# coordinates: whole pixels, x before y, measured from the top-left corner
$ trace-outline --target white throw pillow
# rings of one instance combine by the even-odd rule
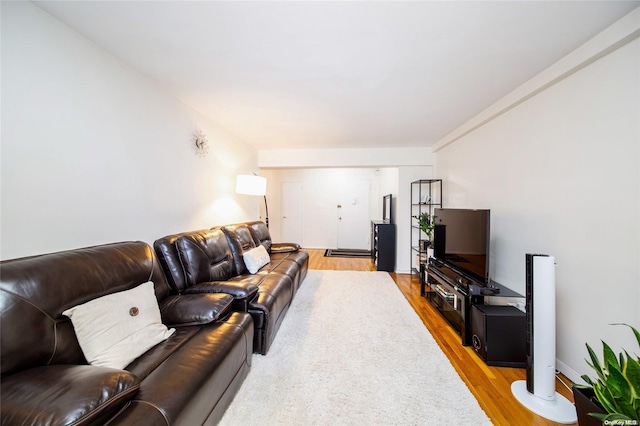
[[[153,346],[165,340],[174,333],[176,329],[169,329],[162,323],[153,283],[149,281],[132,289],[106,295],[66,310],[62,313],[71,319],[77,337],[81,348],[88,362],[93,365],[122,369]]]
[[[254,248],[243,253],[243,257],[245,264],[247,268],[251,274],[255,274],[258,270],[270,262],[270,257],[264,246],[260,245],[258,247]]]

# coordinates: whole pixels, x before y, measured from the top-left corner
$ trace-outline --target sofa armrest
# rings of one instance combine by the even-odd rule
[[[271,248],[271,253],[277,253],[296,252],[300,250],[300,245],[296,243],[272,243]]]
[[[177,295],[167,297],[160,302],[160,310],[163,323],[169,327],[193,325],[199,325],[211,323],[225,317],[231,311],[233,300],[233,296],[221,293],[208,293],[204,294],[199,294]]]
[[[139,378],[127,371],[89,365],[53,365],[33,368],[2,377],[2,397],[0,407],[0,416],[3,424],[72,424],[76,425],[93,424],[104,424],[120,410],[138,391],[140,387]]]
[[[258,287],[256,284],[239,281],[214,281],[212,282],[205,282],[196,284],[186,289],[184,294],[221,293],[228,294],[234,297],[234,299],[243,299],[252,300],[258,291]]]
[[[258,286],[254,283],[243,281],[215,281],[211,282],[202,282],[189,287],[185,290],[184,294],[222,293],[231,295],[234,298],[232,310],[236,311],[247,312],[248,310],[249,303],[254,300],[258,291]]]

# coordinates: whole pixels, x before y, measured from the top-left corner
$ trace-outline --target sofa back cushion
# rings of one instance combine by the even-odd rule
[[[256,244],[260,244],[264,246],[267,252],[271,253],[271,248],[273,243],[270,234],[269,230],[264,222],[260,221],[256,221],[254,222],[248,222],[247,225],[249,228]]]
[[[192,234],[194,231],[169,235],[156,240],[153,245],[155,251],[161,266],[164,271],[168,283],[175,293],[180,293],[184,291],[187,286],[185,274],[176,245],[176,241],[182,236]]]
[[[0,367],[3,375],[38,366],[56,364],[82,364],[86,363],[69,319],[61,314],[64,310],[114,292],[128,290],[148,281],[153,281],[156,298],[161,301],[170,291],[153,250],[145,242],[124,242],[9,260],[0,262]]]
[[[235,266],[235,271],[237,275],[240,275],[249,273],[246,267],[243,257],[243,253],[256,247],[257,245],[249,228],[248,224],[244,223],[229,225],[222,227],[227,238],[232,253]]]
[[[183,271],[185,288],[203,282],[228,280],[234,276],[234,263],[230,246],[221,228],[212,229],[186,233],[176,240],[175,244]]]

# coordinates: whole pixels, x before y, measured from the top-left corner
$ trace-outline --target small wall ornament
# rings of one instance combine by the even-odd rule
[[[204,133],[201,129],[197,129],[194,133],[192,139],[192,145],[196,154],[201,157],[205,157],[208,153],[209,147],[208,141]]]

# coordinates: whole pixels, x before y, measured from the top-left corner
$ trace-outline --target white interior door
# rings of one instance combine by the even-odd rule
[[[295,182],[282,182],[281,230],[282,238],[282,242],[303,243],[302,231],[303,227],[303,187],[302,182],[297,181]]]
[[[371,180],[367,179],[358,179],[350,181],[344,181],[339,193],[337,209],[338,215],[338,248],[345,249],[359,249],[366,250],[370,248],[370,202]]]

